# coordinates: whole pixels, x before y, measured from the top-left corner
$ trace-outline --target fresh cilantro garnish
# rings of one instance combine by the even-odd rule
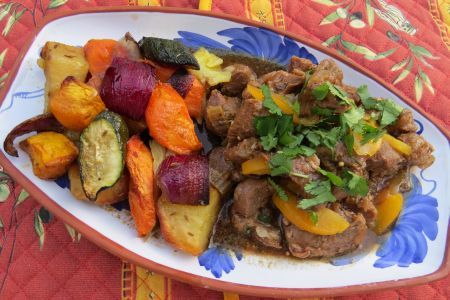
[[[275,135],[277,128],[277,117],[275,116],[257,116],[253,120],[257,135],[260,136],[265,136],[270,134]]]
[[[398,105],[394,102],[392,100],[386,99],[385,101],[384,99],[383,110],[382,115],[380,123],[380,126],[384,127],[391,124],[395,122],[403,110],[403,108]]]
[[[301,135],[294,135],[290,132],[288,132],[279,137],[279,142],[280,144],[288,147],[291,148],[298,146],[302,142],[303,138],[303,136]]]
[[[332,150],[333,150],[336,144],[340,138],[342,132],[341,127],[335,127],[330,130],[324,130],[318,129],[314,130],[310,130],[306,133],[306,137],[311,144],[316,147],[322,144]]]
[[[274,135],[270,133],[270,134],[266,136],[262,136],[260,139],[261,141],[261,145],[262,145],[264,150],[266,151],[270,151],[270,150],[275,148],[276,147],[278,142],[278,138],[273,136]]]
[[[362,137],[361,144],[365,144],[371,141],[375,142],[376,141],[382,137],[386,132],[386,131],[381,129],[377,127],[375,127],[369,124],[364,121],[362,121],[353,128],[354,132],[359,133]]]
[[[363,102],[370,98],[370,95],[368,90],[368,86],[366,85],[360,85],[357,90],[357,94],[358,94],[362,102]]]
[[[342,126],[346,128],[352,128],[360,122],[364,117],[365,112],[363,108],[362,107],[358,107],[356,108],[352,108],[341,114],[340,117]]]
[[[347,171],[344,173],[345,189],[349,195],[354,196],[366,196],[369,190],[367,181],[364,177],[360,176],[355,173],[350,171]]]
[[[326,82],[316,87],[312,90],[312,95],[314,96],[316,100],[322,101],[328,95],[329,91],[329,84],[330,83]]]
[[[271,170],[271,176],[278,176],[288,174],[292,171],[292,162],[291,158],[288,157],[281,153],[276,153],[278,154],[273,155],[269,161],[269,166]]]
[[[300,113],[300,101],[297,100],[297,102],[296,100],[292,106],[292,108],[297,115],[301,114]]]
[[[300,155],[308,157],[314,154],[315,154],[316,151],[313,149],[309,147],[303,145],[293,148],[285,148],[279,152],[286,156],[291,158],[296,157]]]
[[[270,113],[280,116],[282,116],[282,111],[274,101],[271,94],[269,87],[266,85],[262,85],[261,88],[261,90],[264,96],[263,105],[263,106],[268,109]]]
[[[313,107],[311,111],[312,111],[312,113],[319,116],[323,116],[328,117],[332,115],[333,115],[333,110],[326,108],[317,107]]]
[[[352,134],[348,134],[343,137],[343,141],[347,149],[348,154],[351,156],[353,155],[354,137]]]
[[[317,225],[318,221],[318,216],[317,212],[313,211],[310,211],[309,214],[311,220],[314,225]]]
[[[304,189],[308,193],[314,196],[313,198],[299,200],[298,207],[302,209],[307,209],[314,206],[325,203],[329,202],[333,202],[336,200],[335,196],[331,192],[331,185],[330,180],[316,180],[318,181],[313,181],[307,184]]]
[[[275,191],[280,199],[284,201],[288,201],[288,196],[284,189],[273,181],[271,178],[268,178],[269,183],[270,183],[275,190]]]
[[[341,177],[340,177],[332,172],[327,171],[320,168],[319,167],[318,172],[321,174],[325,176],[330,180],[332,184],[336,186],[341,187],[343,186],[344,182]]]

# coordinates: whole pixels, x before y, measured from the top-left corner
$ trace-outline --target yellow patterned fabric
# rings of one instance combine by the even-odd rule
[[[441,36],[444,43],[450,51],[450,0],[430,0],[430,11],[440,31]]]

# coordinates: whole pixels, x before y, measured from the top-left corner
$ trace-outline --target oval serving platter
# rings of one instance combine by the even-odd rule
[[[328,261],[297,260],[280,257],[259,256],[255,254],[231,252],[213,245],[198,258],[176,251],[161,239],[151,238],[145,240],[138,238],[133,227],[124,222],[123,213],[104,209],[88,203],[75,200],[61,180],[54,182],[41,180],[33,175],[28,155],[19,150],[19,158],[10,157],[0,150],[0,164],[42,204],[93,242],[121,258],[183,281],[211,288],[255,295],[279,297],[331,296],[424,283],[446,276],[450,267],[447,242],[448,238],[450,186],[448,171],[450,163],[449,133],[437,125],[416,104],[400,99],[400,92],[392,86],[388,86],[377,76],[318,44],[258,23],[230,16],[188,10],[159,8],[130,8],[120,7],[61,13],[45,20],[36,30],[21,53],[0,98],[0,141],[4,140],[8,132],[18,123],[43,112],[45,76],[36,63],[41,47],[49,40],[75,45],[83,45],[91,38],[119,38],[128,31],[137,38],[148,36],[177,39],[191,47],[205,46],[243,52],[286,64],[292,55],[308,58],[315,62],[331,57],[337,60],[344,73],[345,82],[355,85],[367,84],[372,95],[389,98],[412,110],[421,134],[435,146],[436,162],[423,172],[415,171],[412,176],[413,190],[407,194],[403,210],[393,230],[381,238],[370,236],[360,251]]]

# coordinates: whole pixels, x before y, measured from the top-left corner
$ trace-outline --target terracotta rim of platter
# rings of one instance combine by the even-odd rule
[[[450,235],[450,229],[447,233],[446,248],[441,266],[433,273],[422,276],[398,280],[385,281],[373,283],[327,288],[284,288],[264,287],[233,283],[204,277],[174,269],[145,258],[117,244],[80,220],[59,205],[50,198],[18,170],[7,158],[4,154],[0,151],[0,163],[8,173],[18,182],[41,204],[47,208],[59,218],[73,227],[89,240],[118,257],[156,272],[187,283],[223,291],[230,291],[247,295],[290,298],[288,297],[301,297],[334,296],[362,293],[422,284],[443,278],[449,273],[450,267],[449,243]],[[82,14],[109,12],[156,12],[174,14],[187,14],[204,16],[233,21],[245,25],[267,29],[293,39],[305,45],[318,50],[346,64],[357,71],[376,81],[404,101],[429,120],[450,140],[450,132],[433,116],[427,113],[416,103],[410,100],[398,89],[375,74],[347,58],[340,56],[329,48],[300,36],[254,21],[230,15],[189,9],[160,7],[98,7],[80,10],[59,12],[44,18],[31,33],[21,50],[16,60],[5,85],[0,94],[0,104],[3,102],[13,82],[25,55],[41,29],[51,22],[57,19]]]

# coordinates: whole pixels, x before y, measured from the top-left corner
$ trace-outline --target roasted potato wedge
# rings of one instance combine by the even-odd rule
[[[208,206],[198,206],[175,204],[170,203],[164,196],[160,197],[157,203],[157,210],[161,232],[165,240],[178,249],[189,253],[195,256],[197,256],[207,249],[212,231],[220,209],[220,196],[217,190],[211,187],[210,190],[210,200]]]
[[[61,84],[68,76],[72,76],[81,82],[85,81],[89,68],[88,62],[85,57],[83,48],[76,47],[54,42],[47,42],[41,52],[41,59],[39,63],[44,70],[45,78],[46,76],[45,93],[45,111],[48,111],[48,100],[51,95],[60,88]]]

